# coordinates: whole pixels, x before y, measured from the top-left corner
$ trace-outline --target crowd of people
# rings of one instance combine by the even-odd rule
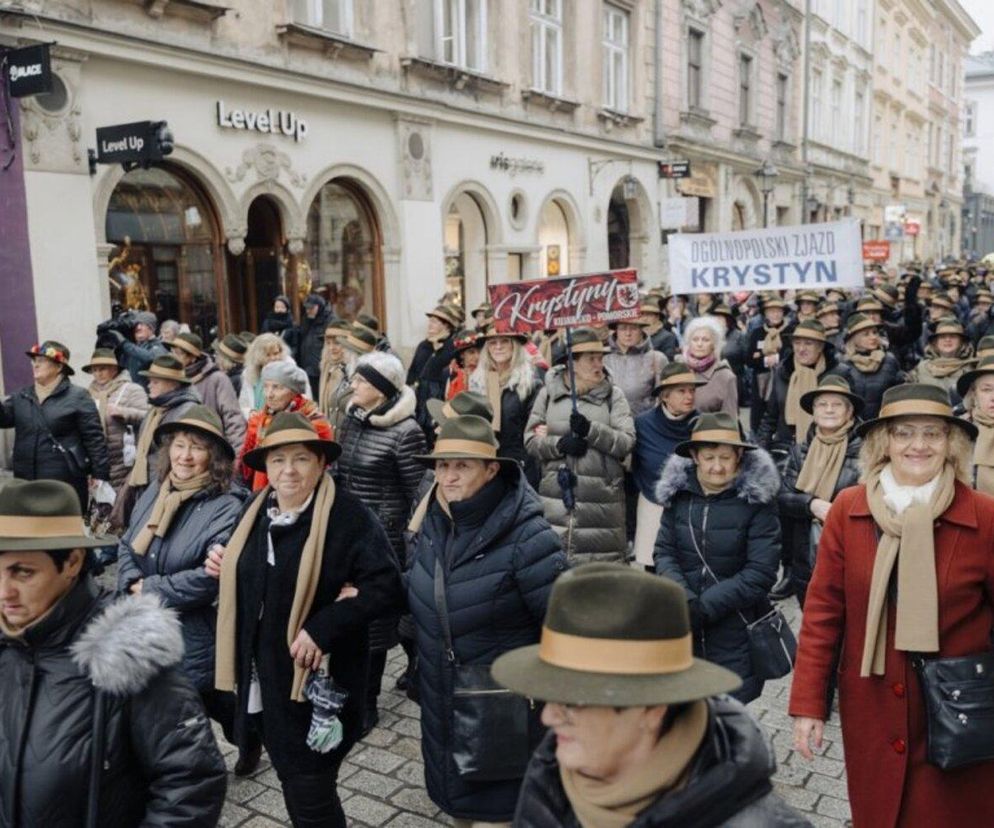
[[[278,296],[258,335],[228,333],[211,342],[144,312],[101,336],[77,385],[68,348],[51,339],[28,350],[34,382],[0,403],[0,427],[13,428],[13,480],[0,488],[0,687],[5,698],[0,825],[217,824],[226,775],[207,717],[239,751],[234,774],[251,775],[267,752],[294,826],[344,826],[335,780],[348,751],[376,726],[387,652],[400,644],[407,664],[396,685],[419,704],[426,790],[456,826],[808,825],[769,789],[774,757],[748,708],[772,674],[757,652],[755,630],[794,596],[804,611],[789,702],[796,751],[810,759],[838,695],[854,827],[971,824],[994,777],[994,747],[945,767],[937,757],[926,662],[955,677],[946,660],[975,659],[977,673],[944,700],[973,744],[994,744],[991,636],[994,622],[994,275],[981,266],[913,267],[868,270],[865,289],[673,296],[660,286],[644,293],[639,319],[564,332],[515,333],[499,327],[486,303],[470,314],[447,296],[426,315],[425,335],[405,367],[374,315],[342,320],[317,293],[306,298],[298,324],[287,296]]]

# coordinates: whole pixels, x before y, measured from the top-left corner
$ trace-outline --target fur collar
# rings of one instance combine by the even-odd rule
[[[763,448],[745,452],[735,486],[736,496],[752,505],[773,503],[777,497],[780,487],[780,477],[772,457]],[[693,461],[673,453],[665,463],[656,487],[656,501],[667,507],[678,493],[690,489],[699,490],[694,471]]]
[[[132,695],[145,689],[151,681],[165,669],[181,663],[184,649],[181,625],[176,613],[162,607],[155,595],[138,595],[117,599],[91,621],[72,648],[75,663],[89,675],[95,687],[114,695]]]
[[[397,424],[405,419],[414,415],[416,408],[416,394],[410,386],[405,386],[392,406],[381,413],[370,413],[366,419],[370,426],[385,429]],[[355,407],[355,403],[349,402],[347,410],[350,411]]]

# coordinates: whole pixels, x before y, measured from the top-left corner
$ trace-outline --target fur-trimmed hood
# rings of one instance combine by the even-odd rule
[[[738,476],[735,483],[736,496],[750,504],[769,504],[777,498],[780,487],[780,476],[772,457],[763,448],[744,452]],[[701,492],[694,471],[694,464],[692,460],[673,453],[665,463],[655,490],[657,502],[667,507],[680,491],[689,490]]]
[[[77,665],[88,673],[95,687],[114,695],[132,695],[141,691],[163,670],[181,664],[184,650],[181,625],[175,612],[162,607],[155,595],[133,595],[116,600],[90,622],[71,649]]]

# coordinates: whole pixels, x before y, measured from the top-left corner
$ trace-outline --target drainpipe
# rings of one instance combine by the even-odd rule
[[[811,0],[805,0],[803,79],[803,108],[801,154],[802,168],[802,199],[801,224],[808,222],[808,213],[807,204],[809,195],[808,188],[808,152],[809,130],[810,61],[811,39],[811,28],[810,24],[811,8]]]
[[[653,144],[656,148],[665,149],[667,145],[664,125],[663,110],[663,91],[662,87],[663,77],[661,58],[662,52],[663,6],[663,0],[655,0],[654,66],[654,97]]]

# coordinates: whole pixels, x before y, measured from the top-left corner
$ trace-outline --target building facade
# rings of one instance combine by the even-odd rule
[[[963,250],[969,255],[980,258],[994,251],[994,55],[989,53],[965,58],[965,74],[963,116],[963,207],[962,214]]]

